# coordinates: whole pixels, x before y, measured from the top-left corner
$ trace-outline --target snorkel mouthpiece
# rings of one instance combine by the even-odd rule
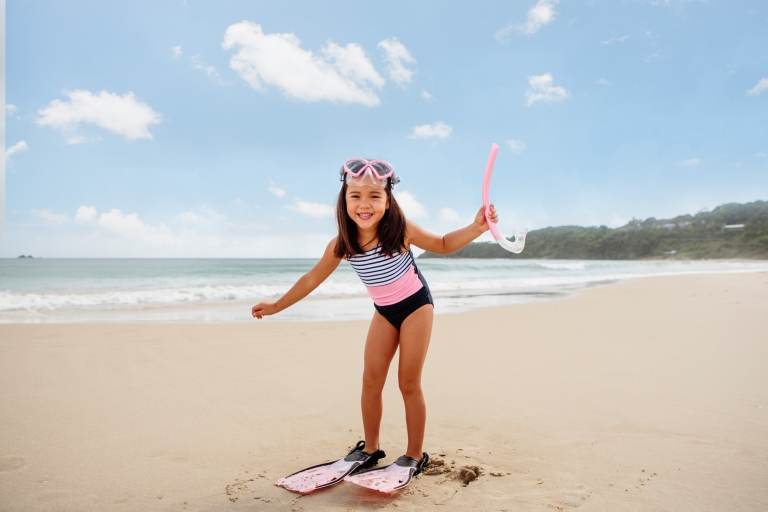
[[[498,230],[497,225],[490,220],[490,182],[496,157],[499,149],[498,145],[494,143],[491,148],[484,175],[482,193],[482,198],[486,220],[490,231],[494,239],[501,247],[510,252],[517,253],[521,253],[525,246],[526,236],[529,230],[525,229],[521,232],[513,231],[514,241],[507,240]]]

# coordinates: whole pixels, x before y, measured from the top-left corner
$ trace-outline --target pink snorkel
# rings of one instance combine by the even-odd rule
[[[515,253],[519,253],[523,251],[525,244],[525,238],[528,230],[524,229],[522,233],[516,233],[513,229],[514,242],[509,241],[500,234],[495,223],[492,223],[488,218],[490,206],[490,184],[492,172],[499,147],[494,143],[492,145],[483,180],[482,199],[485,210],[485,216],[491,233],[494,239],[500,246],[508,251]]]

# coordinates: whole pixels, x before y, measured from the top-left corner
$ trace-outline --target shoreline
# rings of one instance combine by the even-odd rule
[[[41,313],[34,311],[6,311],[0,314],[0,325],[24,325],[47,324],[68,325],[109,324],[212,324],[251,323],[250,308],[257,298],[231,300],[180,302],[172,304],[148,304],[142,307],[128,306],[121,307],[65,308],[51,310]],[[593,288],[614,285],[646,278],[659,278],[681,276],[757,273],[768,272],[768,268],[745,269],[684,270],[646,274],[616,273],[604,275],[576,276],[570,283],[561,274],[559,283],[550,285],[532,284],[524,285],[518,284],[516,288],[490,289],[469,288],[446,290],[431,288],[436,302],[435,316],[456,314],[491,307],[521,304],[561,299]],[[288,309],[273,317],[266,317],[263,321],[270,323],[278,322],[299,323],[322,321],[350,321],[370,319],[374,308],[366,294],[351,295],[312,295]],[[520,278],[520,283],[524,283],[526,278]]]
[[[277,478],[345,453],[362,433],[358,404],[363,347],[369,321],[233,324],[79,324],[0,325],[0,510],[208,510],[233,509],[277,511],[375,510],[393,503],[403,510],[418,510],[440,504],[449,510],[623,510],[759,511],[768,507],[768,341],[768,272],[665,277],[592,288],[561,300],[488,308],[437,317],[423,378],[429,412],[425,450],[450,464],[481,466],[484,475],[466,487],[445,475],[418,477],[408,489],[388,496],[346,484],[301,498],[272,484]],[[394,364],[385,388],[382,445],[391,463],[405,447],[405,424]]]

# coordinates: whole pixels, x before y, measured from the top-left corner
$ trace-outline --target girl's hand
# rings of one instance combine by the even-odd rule
[[[264,315],[265,316],[272,315],[278,312],[276,305],[276,303],[264,301],[252,307],[252,316],[258,319],[262,319]]]
[[[484,211],[485,211],[484,207],[481,207],[478,212],[473,222],[474,226],[478,228],[481,233],[489,230],[489,227],[485,217]],[[494,204],[490,204],[489,215],[491,222],[496,223],[498,222],[498,216],[495,209]]]

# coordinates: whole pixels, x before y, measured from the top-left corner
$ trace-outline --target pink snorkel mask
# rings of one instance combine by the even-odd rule
[[[388,177],[391,181],[391,186],[394,187],[400,180],[395,176],[393,166],[387,162],[379,160],[370,160],[362,158],[353,158],[346,161],[342,166],[340,170],[340,179],[350,185],[363,186],[367,185],[382,188],[386,188]]]

